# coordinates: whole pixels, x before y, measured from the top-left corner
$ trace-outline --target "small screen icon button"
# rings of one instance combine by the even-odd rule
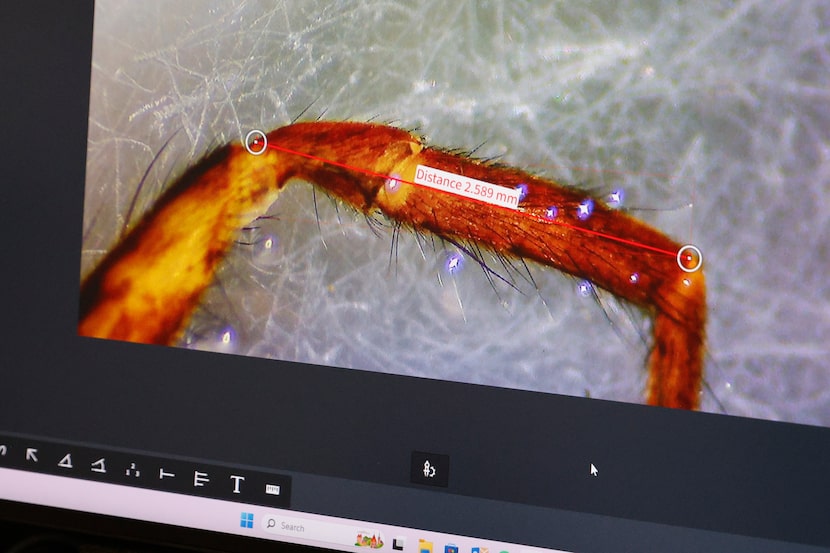
[[[412,483],[441,487],[447,487],[449,480],[449,467],[450,459],[448,455],[438,454],[425,452],[413,451],[411,458],[411,464],[410,479]]]

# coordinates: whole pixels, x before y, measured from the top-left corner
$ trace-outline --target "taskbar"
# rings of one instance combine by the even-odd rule
[[[301,512],[259,505],[94,481],[16,469],[0,468],[0,499],[121,518],[272,541],[343,551],[419,553],[534,553],[563,551],[411,528]]]

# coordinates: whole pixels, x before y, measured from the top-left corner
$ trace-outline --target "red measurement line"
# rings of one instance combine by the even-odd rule
[[[678,253],[669,251],[612,235],[572,225],[555,220],[551,220],[529,213],[493,204],[476,199],[466,198],[467,199],[509,211],[533,219],[538,222],[559,225],[573,230],[620,243],[674,257]],[[365,174],[371,176],[386,179],[392,179],[398,182],[404,183],[425,188],[429,188],[421,184],[396,177],[375,172],[359,167],[327,159],[268,143],[266,147],[282,152],[295,155],[326,164]]]
[[[548,221],[550,222],[568,228],[620,243],[663,254],[668,255],[673,257],[677,255],[677,252],[673,252],[626,239],[616,236],[571,225],[563,222],[553,221]]]
[[[379,173],[373,172],[363,168],[330,160],[305,153],[296,151],[269,143],[268,147],[272,149],[299,156],[331,165],[366,174],[372,176],[386,179],[391,178],[399,182],[403,182],[409,184],[417,185],[418,184]]]

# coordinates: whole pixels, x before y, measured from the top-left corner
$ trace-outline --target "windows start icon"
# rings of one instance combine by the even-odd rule
[[[242,512],[240,519],[240,527],[245,528],[252,529],[254,524],[254,513]]]

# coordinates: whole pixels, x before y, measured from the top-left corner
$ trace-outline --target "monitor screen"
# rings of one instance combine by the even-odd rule
[[[102,1],[39,13],[31,7],[3,23],[16,46],[9,96],[12,168],[4,226],[12,244],[3,288],[12,323],[1,368],[6,393],[0,405],[0,495],[3,518],[175,544],[242,549],[279,542],[336,550],[466,553],[558,551],[812,551],[830,547],[826,465],[830,456],[830,297],[827,291],[829,134],[826,8],[819,3],[684,5],[656,2],[594,3],[174,2]]]

